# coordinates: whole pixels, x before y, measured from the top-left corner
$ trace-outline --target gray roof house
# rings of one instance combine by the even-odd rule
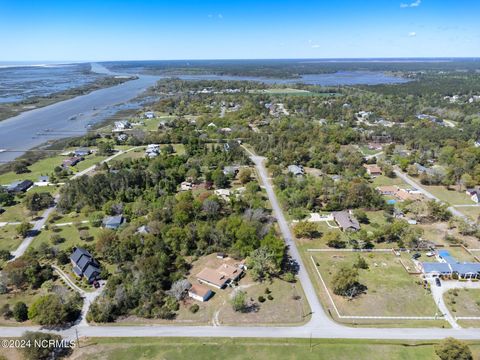
[[[305,172],[302,166],[294,165],[289,165],[288,168],[288,172],[294,175],[295,176],[302,176],[306,173]]]
[[[115,216],[106,216],[103,220],[103,227],[114,230],[118,228],[124,221],[124,219],[122,215],[117,215]]]
[[[78,157],[86,156],[90,154],[91,152],[89,148],[79,148],[75,150],[74,151],[74,155]]]
[[[14,193],[18,193],[27,191],[32,185],[33,187],[33,182],[29,180],[25,180],[21,181],[16,181],[7,186],[6,189],[9,192]]]
[[[356,231],[360,230],[360,225],[353,215],[346,211],[338,211],[332,213],[334,219],[340,228],[344,231]]]
[[[232,177],[236,176],[239,171],[239,166],[225,166],[223,169],[223,171],[224,175],[228,176],[232,176]]]
[[[75,274],[80,277],[85,277],[90,284],[99,277],[100,273],[100,265],[87,250],[77,247],[71,255],[70,258],[73,268]]]

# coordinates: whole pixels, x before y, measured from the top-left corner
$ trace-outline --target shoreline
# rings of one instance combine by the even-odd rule
[[[54,93],[45,97],[37,96],[15,102],[0,103],[0,122],[36,109],[40,109],[57,103],[75,98],[75,97],[89,94],[94,91],[108,88],[119,85],[132,80],[138,79],[138,76],[132,75],[128,77],[109,76],[99,79],[89,84],[74,88]]]

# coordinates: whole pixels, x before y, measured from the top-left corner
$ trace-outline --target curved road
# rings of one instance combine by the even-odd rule
[[[450,336],[461,339],[470,340],[480,340],[480,329],[452,329],[430,328],[357,328],[341,325],[335,322],[326,314],[317,297],[311,281],[306,272],[293,239],[292,235],[274,192],[263,163],[264,159],[249,152],[264,186],[275,213],[282,233],[293,257],[301,266],[298,277],[303,287],[313,313],[310,321],[305,325],[294,327],[288,327],[270,326],[266,327],[224,326],[171,326],[167,325],[139,326],[89,326],[84,323],[66,330],[56,332],[68,338],[74,339],[78,330],[78,336],[99,337],[237,337],[282,338],[342,338],[365,339],[401,339],[424,340],[440,339]],[[26,330],[40,330],[40,327],[0,327],[0,336],[9,337],[21,336]]]

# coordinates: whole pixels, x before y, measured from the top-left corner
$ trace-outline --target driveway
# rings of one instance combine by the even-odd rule
[[[415,188],[420,192],[426,197],[437,201],[442,203],[446,203],[422,187],[422,185],[415,181],[406,174],[397,169],[393,170],[397,176],[410,185]],[[448,209],[453,215],[459,217],[463,219],[470,224],[473,224],[472,220],[466,215],[461,212],[452,206],[449,206]],[[451,204],[446,204],[449,205]]]

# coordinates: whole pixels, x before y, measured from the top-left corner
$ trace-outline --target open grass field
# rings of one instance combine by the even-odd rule
[[[478,220],[480,216],[480,206],[473,206],[469,207],[457,207],[456,209],[464,214],[468,216],[474,221],[478,222]]]
[[[373,188],[380,186],[392,185],[396,185],[402,188],[409,188],[410,186],[404,182],[403,181],[403,180],[398,177],[390,178],[386,176],[382,175],[381,175],[372,179],[371,181]]]
[[[457,316],[461,317],[472,316],[480,317],[480,289],[456,289],[450,290],[444,294],[444,300],[447,305],[453,316]]]
[[[12,206],[4,207],[5,211],[1,214],[0,215],[0,222],[20,222],[26,220],[31,220],[31,217],[29,215],[29,211],[24,207],[22,203],[18,203]]]
[[[16,230],[16,226],[12,225],[5,225],[7,226],[0,227],[0,250],[4,250],[13,251],[19,246],[23,239],[19,236],[17,234]]]
[[[109,338],[82,339],[81,348],[76,348],[71,359],[80,360],[86,359],[93,360],[167,359],[171,360],[180,359],[232,359],[236,360],[251,359],[274,360],[290,359],[314,360],[329,359],[348,360],[413,359],[438,359],[435,353],[434,342],[368,341],[363,340],[295,339],[234,339],[212,338]],[[469,343],[475,359],[480,353],[480,346],[478,342]]]
[[[443,186],[423,186],[425,189],[441,200],[452,205],[475,204],[465,192],[459,192],[455,190],[449,190]]]
[[[46,242],[48,245],[53,246],[52,242],[50,240],[53,234],[59,235],[64,241],[54,246],[61,250],[69,249],[74,246],[84,246],[88,244],[92,244],[95,236],[102,229],[93,227],[88,224],[82,224],[80,229],[73,225],[69,225],[58,227],[50,226],[48,230],[43,229],[38,236],[34,238],[32,245],[34,247],[38,247],[42,242]],[[90,235],[91,239],[90,241],[80,240],[79,230],[87,230]]]
[[[360,255],[368,262],[369,270],[359,269],[359,282],[367,287],[366,293],[352,300],[333,294],[332,285],[332,280],[336,272],[344,265],[352,265],[357,259],[358,253],[327,253],[312,253],[321,274],[329,289],[335,303],[341,315],[380,316],[434,316],[437,309],[430,292],[425,290],[422,285],[417,284],[421,279],[406,272],[398,258],[389,253],[368,253]],[[314,266],[310,258],[307,266],[312,267]],[[317,282],[320,282],[317,275]]]

